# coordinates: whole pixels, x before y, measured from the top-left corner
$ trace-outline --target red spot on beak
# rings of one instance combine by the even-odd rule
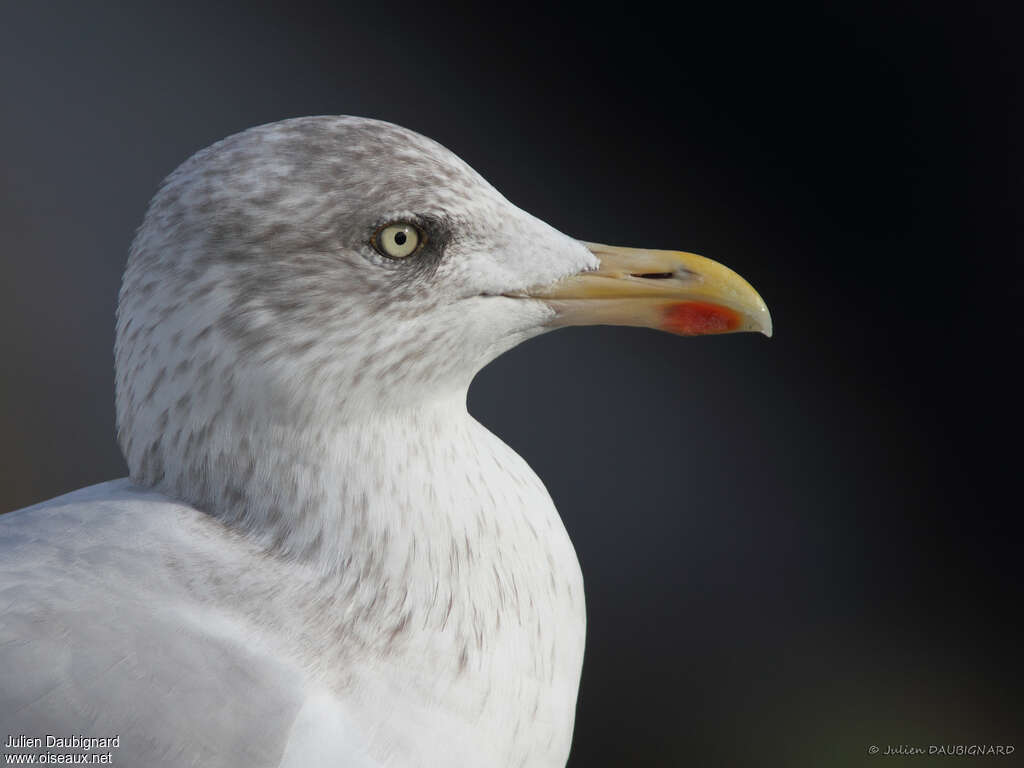
[[[714,304],[699,302],[686,302],[669,305],[665,311],[662,330],[681,335],[691,336],[722,333],[736,330],[740,324],[740,315],[732,309]]]

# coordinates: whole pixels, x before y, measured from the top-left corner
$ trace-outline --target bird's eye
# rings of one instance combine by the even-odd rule
[[[372,241],[375,248],[384,255],[392,258],[401,259],[406,258],[415,252],[423,239],[418,228],[408,223],[394,223],[383,227],[375,233]]]

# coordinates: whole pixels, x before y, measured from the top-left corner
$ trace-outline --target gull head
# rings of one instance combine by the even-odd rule
[[[185,465],[201,476],[214,470],[216,433],[242,445],[255,428],[285,432],[330,429],[331,424],[396,410],[418,408],[433,400],[465,392],[476,371],[503,351],[548,329],[575,324],[620,324],[652,327],[684,335],[750,330],[771,334],[771,320],[763,301],[741,277],[719,264],[689,253],[611,247],[575,240],[513,205],[468,165],[436,142],[389,123],[353,117],[313,117],[289,120],[243,131],[195,154],[168,177],[152,201],[131,249],[120,297],[115,352],[119,440],[135,482],[174,488]]]

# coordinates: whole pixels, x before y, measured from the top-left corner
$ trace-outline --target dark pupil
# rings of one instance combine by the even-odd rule
[[[405,244],[407,237],[406,232],[398,231],[394,236],[394,240],[396,244],[400,246]]]

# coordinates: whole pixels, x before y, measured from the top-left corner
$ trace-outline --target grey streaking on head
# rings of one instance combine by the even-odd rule
[[[251,128],[196,154],[169,177],[153,201],[131,249],[120,300],[116,348],[118,435],[132,478],[94,486],[0,518],[0,729],[11,734],[121,736],[113,764],[159,766],[558,766],[568,758],[586,623],[582,582],[573,548],[544,487],[524,461],[465,412],[465,394],[475,372],[505,349],[557,325],[592,322],[656,325],[684,333],[771,329],[766,309],[749,285],[721,266],[688,254],[625,250],[579,243],[515,207],[461,160],[428,139],[393,125],[359,118],[318,116]],[[383,226],[406,223],[420,244],[413,254],[395,258],[377,241]]]

